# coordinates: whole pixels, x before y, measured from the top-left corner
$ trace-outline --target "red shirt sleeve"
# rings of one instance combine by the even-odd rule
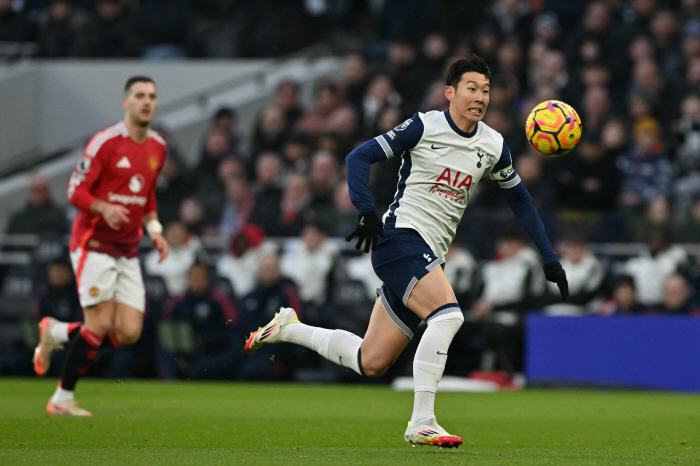
[[[67,191],[68,201],[79,209],[90,212],[90,208],[96,197],[92,195],[91,190],[96,181],[98,180],[102,171],[102,154],[105,150],[103,145],[94,156],[90,156],[86,151],[76,167],[69,181]]]
[[[145,214],[157,212],[156,191],[157,179],[161,171],[164,164],[165,159],[167,156],[167,147],[163,141],[161,162],[156,174],[156,181],[153,186],[148,197],[147,202],[145,206]]]
[[[154,189],[151,189],[147,202],[145,206],[145,213],[148,214],[155,212],[157,212],[156,197],[156,191],[155,184],[153,188]]]

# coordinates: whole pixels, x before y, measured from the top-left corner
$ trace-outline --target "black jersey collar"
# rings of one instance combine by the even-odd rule
[[[450,115],[449,109],[442,112],[444,113],[448,123],[453,130],[459,135],[463,137],[469,138],[473,137],[476,133],[478,129],[479,122],[477,122],[475,126],[473,131],[468,133],[461,130],[454,122]]]

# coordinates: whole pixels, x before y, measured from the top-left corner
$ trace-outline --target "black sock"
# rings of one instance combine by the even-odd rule
[[[94,359],[96,351],[102,342],[102,338],[85,328],[81,328],[71,341],[66,360],[61,376],[60,387],[65,390],[73,391],[79,377],[85,374],[89,368],[90,362]]]

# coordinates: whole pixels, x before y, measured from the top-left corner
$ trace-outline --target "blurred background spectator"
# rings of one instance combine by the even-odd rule
[[[43,236],[62,236],[69,232],[69,225],[65,209],[54,204],[50,196],[48,183],[44,177],[37,175],[30,178],[27,194],[27,203],[25,208],[12,214],[7,230],[7,234],[35,234]]]

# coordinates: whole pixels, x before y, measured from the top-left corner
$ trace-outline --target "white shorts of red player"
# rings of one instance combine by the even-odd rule
[[[145,308],[145,290],[138,258],[116,257],[102,253],[91,251],[87,251],[79,248],[70,253],[71,260],[76,277],[81,307],[89,307],[111,299],[135,308],[143,312]]]

